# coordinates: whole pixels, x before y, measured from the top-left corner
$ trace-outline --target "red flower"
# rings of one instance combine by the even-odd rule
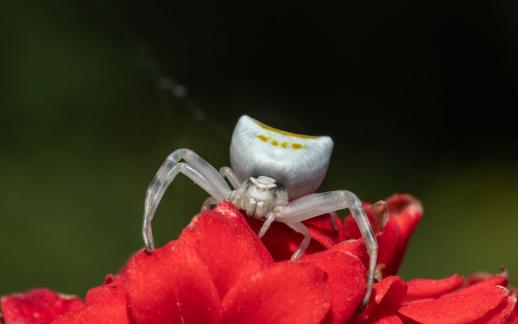
[[[261,224],[244,216],[230,203],[221,203],[214,209],[196,216],[180,237],[149,254],[141,251],[132,256],[117,275],[107,277],[104,284],[88,291],[84,304],[77,298],[64,297],[46,290],[35,290],[27,293],[4,296],[0,305],[6,323],[204,323],[342,323],[346,322],[367,323],[497,323],[518,321],[515,310],[516,294],[505,287],[508,279],[505,273],[491,277],[479,275],[465,280],[456,275],[441,280],[417,279],[406,282],[395,275],[402,260],[410,235],[421,217],[422,209],[419,203],[409,195],[395,195],[383,203],[365,206],[374,228],[378,229],[379,255],[379,270],[384,279],[377,283],[370,303],[360,315],[357,310],[365,290],[367,256],[358,229],[349,216],[339,223],[339,231],[334,230],[327,215],[306,221],[314,240],[306,253],[298,262],[290,262],[289,258],[300,242],[301,237],[281,223],[274,223],[263,239],[259,239],[256,233]],[[383,217],[385,208],[389,209],[388,220]]]
[[[72,296],[67,296],[58,294],[47,289],[35,289],[29,292],[21,294],[14,294],[2,297],[0,301],[1,308],[3,312],[3,316],[7,323],[27,323],[42,324],[49,323],[57,317],[68,312],[80,309],[84,306],[79,298]]]
[[[444,279],[435,280],[429,279],[415,279],[405,283],[400,277],[392,276],[385,278],[375,285],[375,291],[374,296],[367,308],[357,319],[357,323],[481,323],[513,323],[511,316],[515,308],[517,299],[516,293],[512,293],[506,288],[507,282],[507,273],[502,273],[482,280],[475,283],[469,279],[465,281],[461,276],[453,275]]]

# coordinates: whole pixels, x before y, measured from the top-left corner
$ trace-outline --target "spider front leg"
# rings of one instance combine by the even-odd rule
[[[355,222],[356,222],[363,237],[369,257],[369,265],[367,275],[367,289],[361,304],[362,309],[369,302],[374,282],[374,278],[377,259],[378,249],[377,241],[367,216],[362,207],[361,202],[356,195],[348,191],[342,190],[323,193],[313,194],[299,198],[280,210],[276,220],[282,222],[293,228],[292,225],[317,216],[343,209],[349,209]],[[301,245],[300,249],[304,246]]]
[[[220,168],[219,172],[223,178],[226,178],[230,183],[233,189],[235,190],[240,186],[241,182],[242,182],[230,167],[225,166]],[[203,211],[209,209],[214,205],[217,204],[218,200],[211,196],[207,197],[209,198],[206,198],[201,207],[201,211]]]
[[[233,188],[233,189],[237,189],[240,185],[242,182],[235,173],[230,167],[224,166],[225,167],[221,167],[219,171],[221,175],[229,181]]]
[[[211,209],[211,206],[216,205],[218,201],[218,200],[211,196],[210,196],[206,198],[204,202],[203,202],[200,210],[203,211],[210,209]]]
[[[213,197],[217,201],[227,199],[231,191],[228,185],[216,169],[194,152],[188,149],[179,149],[170,154],[159,169],[147,190],[145,202],[143,229],[143,235],[146,251],[151,252],[154,248],[154,241],[152,231],[151,222],[161,199],[166,189],[172,182],[179,172],[185,175],[201,187]],[[179,162],[183,159],[186,162]]]

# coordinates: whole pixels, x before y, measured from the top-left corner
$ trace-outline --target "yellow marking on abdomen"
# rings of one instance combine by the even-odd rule
[[[261,134],[259,135],[257,135],[257,139],[258,137],[261,141],[266,142],[268,141],[269,137]]]
[[[285,141],[279,144],[279,142],[275,139],[266,135],[262,134],[259,134],[255,136],[260,140],[271,145],[276,147],[280,147],[284,149],[289,148],[296,150],[304,149],[308,147],[306,146],[308,145],[304,144],[297,143]]]
[[[298,134],[285,131],[278,129],[275,128],[262,123],[256,120],[254,120],[255,123],[262,128],[269,131],[282,135],[296,138],[309,139],[317,139],[318,137],[319,136],[314,136]]]

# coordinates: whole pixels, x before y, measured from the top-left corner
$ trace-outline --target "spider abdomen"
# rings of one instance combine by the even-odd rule
[[[240,118],[233,133],[230,151],[230,160],[232,168],[241,179],[246,179],[250,177],[265,176],[275,179],[282,183],[287,192],[290,199],[294,199],[316,191],[326,175],[333,146],[333,140],[327,136],[318,137],[295,134],[275,129],[259,122],[245,115]]]

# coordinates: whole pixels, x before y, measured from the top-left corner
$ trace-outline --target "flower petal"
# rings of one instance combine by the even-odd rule
[[[399,257],[399,253],[401,249],[402,243],[402,236],[400,230],[394,217],[390,218],[383,231],[377,235],[378,245],[378,257],[377,264],[382,265],[380,269],[384,277],[393,275],[398,271],[395,268],[394,260]]]
[[[391,276],[383,279],[379,282],[375,284],[374,289],[375,290],[373,299],[376,304],[386,303],[393,304],[397,304],[403,299],[405,295],[407,290],[407,286],[405,282],[401,278],[397,276]]]
[[[191,246],[207,268],[222,299],[228,290],[237,282],[243,278],[247,278],[258,271],[263,269],[273,263],[272,257],[256,234],[249,227],[241,213],[231,203],[222,202],[213,210],[208,210],[196,216],[188,227],[181,234],[179,241]]]
[[[517,300],[517,294],[513,294],[507,298],[498,308],[488,314],[483,318],[473,324],[492,324],[509,323],[505,320],[512,320],[511,317],[516,308]]]
[[[56,319],[52,324],[88,324],[92,323],[115,324],[129,324],[130,322],[128,315],[127,302],[124,290],[116,283],[109,284],[93,288],[88,293],[86,299],[86,305],[81,309],[64,314]]]
[[[6,324],[13,323],[19,323],[42,324],[50,323],[61,314],[81,308],[83,305],[82,301],[76,296],[67,296],[59,294],[47,289],[36,289],[23,293],[19,293],[3,296],[0,300],[0,309],[3,314],[4,318]]]
[[[139,324],[154,323],[218,323],[222,321],[222,310],[219,295],[206,267],[196,253],[191,247],[180,241],[176,241],[154,251],[150,254],[142,251],[134,255],[128,262],[121,275],[127,295],[131,319]]]
[[[427,300],[420,302],[416,302],[403,306],[398,309],[398,313],[414,321],[428,323],[465,323],[479,320],[494,310],[503,302],[507,299],[509,292],[505,287],[500,286],[474,285],[432,300]]]
[[[113,282],[96,287],[89,290],[85,298],[85,304],[87,305],[103,304],[115,302],[120,303],[126,303],[126,297],[124,289],[121,284],[121,280],[116,282]]]
[[[407,289],[406,283],[398,276],[391,276],[383,279],[374,285],[373,291],[373,295],[365,310],[361,313],[357,319],[357,322],[364,322],[371,323],[372,318],[376,318],[382,314],[394,314],[396,312],[392,310],[397,308],[406,293]]]
[[[339,232],[333,227],[330,214],[323,215],[306,220],[304,223],[306,225],[313,240],[321,244],[324,248],[329,249],[335,244],[339,242]],[[341,228],[341,221],[339,217],[336,216],[337,228]]]
[[[290,262],[286,261],[274,265],[252,276],[247,280],[243,280],[231,289],[223,300],[223,306],[225,314],[225,321],[229,323],[296,323],[301,324],[320,323],[327,315],[331,306],[331,295],[327,282],[327,274],[311,264]]]
[[[369,259],[364,243],[362,239],[351,239],[339,243],[333,246],[330,250],[338,251],[346,253],[350,253],[354,255],[360,259],[367,268]]]
[[[421,204],[417,199],[410,195],[406,194],[395,194],[386,200],[389,211],[389,223],[394,221],[399,229],[398,251],[392,257],[390,261],[386,261],[383,271],[384,276],[396,274],[402,262],[410,237],[421,218],[423,213],[423,209]]]
[[[518,324],[518,308],[516,303],[515,302],[514,308],[512,312],[505,322],[505,323],[510,324]],[[516,290],[513,294],[513,296],[516,296],[517,294]]]
[[[368,216],[373,228],[377,230],[377,235],[379,250],[378,264],[382,265],[381,269],[383,276],[390,276],[396,274],[402,261],[409,239],[420,219],[423,211],[422,207],[418,200],[411,196],[406,194],[395,194],[386,200],[385,204],[378,203],[373,205],[364,202],[363,206]],[[342,240],[361,238],[361,234],[356,224],[351,216],[347,216],[344,220],[340,229],[339,238]],[[380,222],[384,223],[384,218],[376,214],[383,213],[385,206],[388,210],[388,221],[384,224],[380,224]],[[380,211],[374,210],[374,207],[383,207]]]
[[[328,281],[332,292],[332,312],[331,323],[343,323],[352,316],[358,308],[366,289],[366,269],[362,261],[356,256],[350,253],[335,250],[326,251],[304,256],[301,261],[313,264],[325,271],[329,277]]]
[[[280,261],[289,260],[301,243],[303,236],[289,228],[286,224],[278,222],[273,222],[270,227],[261,240],[270,253],[275,261]],[[328,247],[337,242],[338,234],[332,229],[329,215],[323,215],[304,222],[307,226],[312,238],[310,244],[305,253],[310,254],[325,250]],[[246,221],[255,233],[259,232],[263,222],[246,216]],[[326,221],[331,229],[325,227]]]
[[[419,299],[431,298],[435,298],[450,292],[457,289],[461,287],[464,281],[462,277],[456,274],[451,276],[443,279],[434,280],[436,279],[414,279],[407,282],[408,289],[404,302],[408,302]]]
[[[469,286],[477,284],[494,285],[508,286],[508,273],[506,269],[502,269],[501,273],[496,274],[484,273],[476,273],[469,276],[466,280],[466,284]]]
[[[367,324],[403,324],[403,322],[399,316],[393,311],[389,309],[385,309],[381,308],[381,309],[375,311],[370,317],[367,321],[361,321],[357,320],[353,322],[357,324],[363,323]]]
[[[393,196],[389,197],[386,201],[390,213],[389,217],[397,217],[399,221],[399,225],[402,234],[405,239],[409,238],[423,214],[423,208],[420,202],[414,197],[408,194],[394,194]]]

